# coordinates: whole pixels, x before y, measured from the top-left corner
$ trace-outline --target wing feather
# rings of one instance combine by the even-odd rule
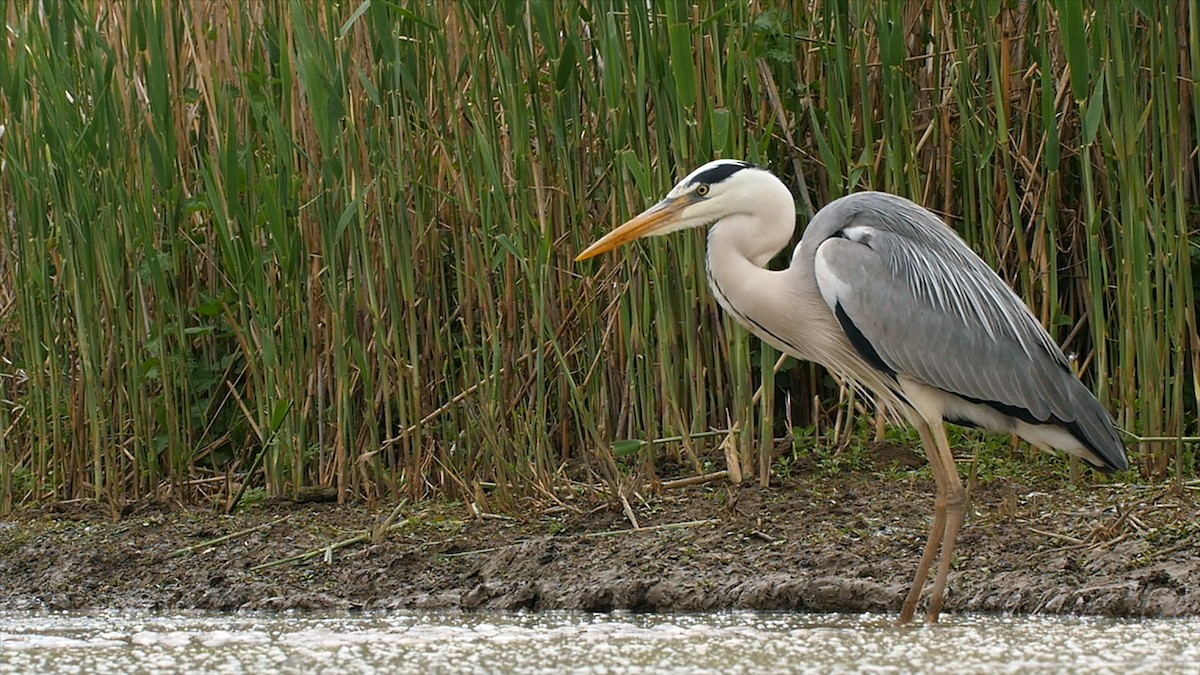
[[[822,223],[814,222],[823,240],[807,243],[815,247],[813,268],[822,296],[841,320],[844,316],[890,370],[975,403],[983,403],[1026,422],[1060,424],[1087,437],[1079,439],[1116,467],[1124,464],[1123,450],[1107,413],[1071,371],[1065,356],[1016,294],[937,217],[908,200],[881,193],[859,193],[830,204],[837,210]]]

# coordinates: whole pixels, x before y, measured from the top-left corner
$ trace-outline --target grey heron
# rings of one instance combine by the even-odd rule
[[[939,546],[941,552],[926,617],[933,623],[940,613],[956,539],[964,518],[964,492],[943,423],[950,422],[1012,433],[1043,449],[1059,448],[1104,473],[1128,468],[1122,442],[1107,411],[1073,373],[1064,354],[1013,290],[936,215],[906,198],[880,192],[857,192],[828,203],[809,223],[787,269],[765,270],[767,262],[788,244],[795,227],[795,207],[790,191],[774,174],[742,161],[718,160],[703,165],[678,182],[662,200],[593,243],[575,259],[580,262],[639,238],[708,225],[707,282],[722,308],[762,340],[799,359],[813,361],[865,390],[916,427],[937,484],[934,518],[912,585],[902,606],[900,623],[911,622]]]

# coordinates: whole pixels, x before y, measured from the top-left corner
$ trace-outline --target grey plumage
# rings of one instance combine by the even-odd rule
[[[709,225],[706,268],[711,289],[722,308],[761,339],[798,358],[815,361],[903,416],[917,429],[937,484],[934,519],[915,577],[902,608],[900,622],[911,621],[938,547],[941,553],[927,615],[934,622],[939,615],[957,534],[963,521],[965,495],[942,422],[958,422],[1014,433],[1039,446],[1063,449],[1105,472],[1128,467],[1122,443],[1107,412],[1071,371],[1066,357],[1013,291],[933,213],[902,197],[872,191],[850,195],[824,206],[809,224],[787,270],[764,270],[766,263],[787,244],[794,230],[795,210],[790,192],[774,175],[743,162],[717,159],[693,171],[656,204],[598,240],[575,259],[584,260],[641,237]]]
[[[1123,448],[1107,412],[1073,374],[1065,356],[1015,293],[938,218],[909,200],[885,193],[862,192],[839,199],[822,209],[809,226],[797,255],[814,256],[818,285],[831,309],[838,306],[889,368],[959,399],[950,406],[961,414],[957,420],[1005,432],[1018,432],[1020,424],[1062,426],[1085,447],[1078,454],[1094,467],[1107,471],[1128,468]],[[823,273],[837,280],[823,285]],[[1040,437],[1029,440],[1043,446]]]

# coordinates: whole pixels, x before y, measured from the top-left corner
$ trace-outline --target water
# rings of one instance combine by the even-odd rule
[[[0,613],[0,673],[346,672],[449,673],[463,672],[578,673],[964,672],[1029,673],[1033,672],[1200,673],[1200,620],[1119,620],[1094,618],[945,616],[938,626],[893,627],[894,616],[745,613],[708,614],[462,613],[215,614],[63,613]]]

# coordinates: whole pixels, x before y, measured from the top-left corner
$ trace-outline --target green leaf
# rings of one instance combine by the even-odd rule
[[[500,4],[506,27],[512,28],[518,24],[525,8],[524,3],[517,0],[503,0]]]
[[[142,362],[140,369],[141,377],[146,380],[156,381],[160,379],[161,373],[161,361],[157,358],[149,358]]]
[[[291,407],[291,402],[287,400],[279,400],[276,404],[272,412],[271,419],[271,430],[274,432],[281,428],[283,422]]]
[[[371,6],[371,0],[363,0],[347,20],[341,27],[339,31],[339,39],[344,38],[351,29],[353,25]]]
[[[1082,131],[1084,144],[1093,144],[1103,117],[1104,101],[1104,88],[1101,76],[1091,99],[1087,102]]]
[[[615,457],[620,458],[629,456],[638,452],[641,448],[647,444],[645,441],[636,439],[627,439],[613,442],[612,447],[612,451]]]
[[[880,18],[876,23],[876,28],[881,49],[882,62],[885,69],[902,67],[906,53],[904,41],[906,33],[902,28],[895,23],[884,18]]]
[[[668,26],[668,33],[670,45],[671,65],[674,76],[676,93],[682,106],[688,107],[694,104],[696,99],[696,77],[694,57],[692,47],[692,36],[689,25],[685,23],[673,23]]]
[[[575,40],[568,40],[565,45],[559,61],[555,76],[555,90],[562,92],[566,87],[569,79],[576,69],[577,61],[575,44]]]
[[[714,151],[717,155],[724,155],[728,153],[730,149],[729,144],[729,135],[731,123],[731,115],[728,109],[721,108],[712,110],[710,115],[711,121],[711,144]]]
[[[1158,20],[1158,10],[1172,7],[1170,3],[1163,3],[1159,0],[1131,0],[1134,7],[1148,20],[1153,22]]]
[[[638,190],[644,195],[650,194],[651,188],[649,182],[649,178],[642,163],[642,159],[632,150],[627,149],[621,152],[621,160],[626,169],[633,177]]]
[[[380,96],[378,88],[370,78],[369,74],[364,71],[359,65],[355,64],[355,71],[368,97],[375,106],[380,105]]]
[[[212,299],[200,303],[196,308],[197,313],[203,316],[217,316],[221,314],[223,310],[224,304],[221,299]]]
[[[341,240],[349,224],[358,213],[362,207],[364,196],[369,193],[374,184],[373,182],[365,187],[350,203],[346,205],[339,217],[336,229],[335,241]]]
[[[502,233],[496,236],[496,241],[503,249],[516,258],[520,259],[524,257],[522,253],[518,249],[514,241],[507,235]]]
[[[1090,64],[1086,34],[1086,25],[1083,17],[1082,0],[1058,0],[1057,5],[1059,16],[1059,29],[1071,74],[1072,93],[1075,100],[1080,102],[1086,99],[1089,86],[1090,72]]]

